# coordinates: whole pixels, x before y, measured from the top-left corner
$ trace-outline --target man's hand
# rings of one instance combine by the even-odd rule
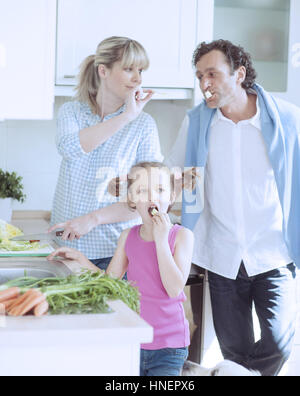
[[[191,192],[196,188],[196,184],[197,178],[199,181],[201,177],[199,169],[195,167],[192,167],[186,171],[179,173],[178,171],[174,173],[175,185],[175,192],[177,197],[180,193],[181,193],[183,189],[187,190]]]
[[[199,181],[201,177],[200,174],[199,170],[195,167],[192,168],[188,170],[183,173],[183,189],[185,189],[189,191],[193,191],[196,187],[196,185],[197,177]]]

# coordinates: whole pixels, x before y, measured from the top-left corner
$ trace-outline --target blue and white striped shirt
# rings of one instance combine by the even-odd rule
[[[143,112],[133,121],[117,132],[97,148],[89,153],[85,153],[80,144],[79,133],[82,129],[93,126],[101,122],[100,117],[92,112],[88,104],[76,101],[64,103],[59,111],[57,122],[58,129],[56,140],[57,147],[62,159],[59,177],[55,193],[52,213],[51,224],[61,223],[118,202],[119,198],[113,197],[108,193],[107,188],[111,179],[122,174],[127,174],[134,164],[145,161],[163,161],[156,124],[151,116]],[[78,240],[62,244],[78,249],[90,259],[97,259],[113,256],[120,233],[125,229],[140,223],[139,219],[131,221],[100,225]],[[105,117],[104,121],[112,118],[124,111],[124,105],[116,112]]]

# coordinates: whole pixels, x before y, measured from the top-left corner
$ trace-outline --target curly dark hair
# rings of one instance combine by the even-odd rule
[[[246,69],[246,75],[245,79],[242,84],[242,87],[247,91],[253,87],[257,74],[253,66],[250,54],[245,51],[243,47],[233,44],[227,40],[220,39],[207,44],[208,43],[203,42],[195,49],[192,62],[194,67],[203,55],[208,53],[213,50],[218,50],[222,52],[225,56],[232,73],[237,70],[240,66],[244,66]]]

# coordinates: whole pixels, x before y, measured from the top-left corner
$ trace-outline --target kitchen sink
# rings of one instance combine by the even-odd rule
[[[3,261],[0,261],[0,285],[10,280],[25,276],[32,277],[40,278],[57,277],[65,277],[72,274],[72,271],[64,264],[59,262],[35,261],[19,261],[15,263]]]

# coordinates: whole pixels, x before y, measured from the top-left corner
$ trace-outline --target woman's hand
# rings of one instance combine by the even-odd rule
[[[172,224],[169,217],[167,213],[160,213],[160,212],[152,217],[153,225],[153,236],[155,243],[163,243],[168,242],[168,240],[169,232],[172,226]]]
[[[143,89],[143,93],[144,93],[148,94],[143,98],[141,97],[141,93],[135,89],[131,91],[125,102],[126,106],[126,111],[125,109],[124,115],[126,115],[129,121],[130,122],[137,118],[139,114],[140,114],[144,107],[151,99],[154,94],[154,91],[148,89],[147,91]]]
[[[55,231],[57,229],[64,229],[61,239],[66,240],[73,241],[74,239],[78,239],[84,235],[88,233],[95,227],[98,225],[96,217],[93,212],[76,218],[66,222],[57,224],[52,226],[48,231],[49,232]]]
[[[48,261],[52,261],[55,260],[59,261],[66,260],[70,260],[72,264],[73,263],[80,265],[80,267],[85,268],[92,270],[98,269],[79,251],[68,247],[61,247],[56,250],[50,254],[47,258]]]

